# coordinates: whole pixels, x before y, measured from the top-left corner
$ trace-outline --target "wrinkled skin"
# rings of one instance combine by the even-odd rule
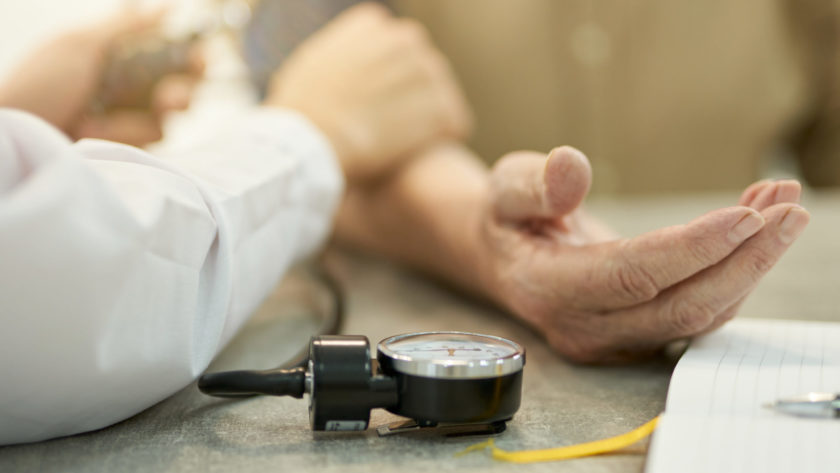
[[[628,239],[619,237],[580,207],[591,182],[591,170],[584,155],[570,147],[554,149],[547,159],[538,153],[520,152],[507,155],[492,169],[490,197],[478,230],[485,247],[483,257],[489,262],[486,294],[539,330],[555,350],[573,360],[586,363],[621,362],[648,355],[673,340],[711,331],[734,317],[743,300],[807,225],[810,215],[798,205],[801,189],[798,181],[761,181],[748,188],[742,195],[738,206],[712,211],[684,225],[665,228]]]

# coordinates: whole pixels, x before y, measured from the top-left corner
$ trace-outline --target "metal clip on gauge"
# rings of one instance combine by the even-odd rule
[[[262,394],[292,396],[301,399],[306,392],[310,397],[309,415],[312,429],[316,431],[365,430],[368,426],[371,408],[383,408],[395,414],[409,418],[412,422],[378,428],[380,435],[435,426],[445,429],[455,426],[454,433],[498,433],[519,408],[525,352],[519,344],[499,337],[460,332],[427,332],[393,336],[380,342],[377,347],[377,359],[371,359],[369,340],[363,336],[315,336],[310,343],[308,366],[264,371],[238,371],[206,374],[199,381],[199,389],[206,394],[222,396],[236,396]]]

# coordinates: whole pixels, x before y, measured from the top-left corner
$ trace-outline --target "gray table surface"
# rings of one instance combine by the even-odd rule
[[[404,470],[409,471],[489,471],[519,469],[531,471],[635,472],[644,470],[644,445],[628,453],[561,462],[517,466],[495,461],[483,452],[455,458],[453,454],[478,441],[474,439],[449,439],[431,435],[411,435],[381,438],[371,429],[362,433],[312,433],[309,429],[306,401],[287,398],[258,398],[242,401],[221,400],[204,397],[192,384],[161,403],[124,422],[96,432],[44,442],[0,448],[0,472],[25,471],[342,471]],[[611,367],[574,366],[552,353],[535,334],[499,312],[471,301],[405,270],[372,258],[342,254],[338,264],[349,295],[349,312],[344,333],[365,334],[374,342],[396,333],[432,330],[465,330],[505,336],[526,345],[527,359],[522,407],[495,443],[505,449],[544,448],[593,440],[622,433],[654,417],[663,409],[669,378],[678,355],[673,354],[631,366]],[[743,317],[840,320],[840,194],[811,194],[804,204],[813,212],[812,225],[756,290],[740,312]],[[212,365],[211,370],[272,367],[297,352],[317,326],[293,282],[284,283]],[[588,207],[627,236],[666,225],[681,223],[712,208],[729,204],[729,195],[694,195],[594,201]],[[379,409],[372,414],[373,426],[399,419]]]

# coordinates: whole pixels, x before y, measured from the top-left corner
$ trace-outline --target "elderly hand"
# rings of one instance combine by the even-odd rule
[[[0,83],[0,106],[23,109],[40,116],[73,138],[100,138],[139,146],[161,139],[161,122],[166,112],[188,107],[192,89],[199,77],[203,66],[197,56],[186,73],[164,76],[155,84],[150,104],[145,108],[114,108],[104,112],[91,110],[91,103],[102,83],[109,52],[122,40],[147,32],[159,23],[163,12],[143,13],[129,10],[95,25],[59,36],[32,52],[23,63]]]
[[[520,152],[507,155],[492,170],[489,203],[479,231],[485,247],[483,259],[488,262],[483,272],[489,276],[486,293],[539,330],[558,352],[578,362],[618,362],[651,353],[672,340],[693,336],[720,326],[733,317],[743,300],[809,223],[809,213],[799,205],[800,187],[796,181],[758,182],[745,191],[738,206],[715,210],[684,225],[665,228],[630,239],[617,239],[579,206],[591,183],[591,171],[586,157],[575,149],[566,147],[553,150],[547,159],[538,153]]]
[[[384,7],[376,4],[362,4],[349,9],[302,44],[275,75],[269,88],[266,104],[295,109],[307,116],[328,136],[350,181],[374,178],[390,170],[401,160],[432,141],[445,137],[462,138],[469,132],[471,118],[468,107],[446,60],[431,44],[424,29],[415,21],[393,18]]]

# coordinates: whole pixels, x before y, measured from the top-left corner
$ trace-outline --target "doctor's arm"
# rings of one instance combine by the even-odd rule
[[[390,18],[384,10],[363,6],[341,15],[279,73],[266,107],[232,117],[196,140],[196,145],[161,159],[136,148],[111,142],[84,140],[74,143],[59,129],[23,111],[0,110],[0,360],[0,444],[33,441],[103,427],[141,411],[183,387],[198,375],[270,290],[291,262],[315,250],[329,231],[332,214],[342,191],[343,173],[362,180],[388,167],[388,163],[363,159],[405,154],[423,141],[462,133],[464,116],[440,98],[454,91],[443,65],[427,58],[435,52],[415,25]],[[403,140],[394,118],[405,115],[418,123]],[[344,74],[344,81],[315,81],[318,75]],[[323,113],[325,108],[352,122],[352,127]],[[369,81],[367,73],[391,80]],[[5,90],[0,97],[20,97]],[[419,99],[427,107],[413,107]]]
[[[312,250],[328,234],[332,210],[341,194],[342,178],[327,141],[314,127],[296,113],[266,110],[242,117],[241,125],[218,132],[214,146],[166,162],[135,148],[106,141],[84,140],[74,144],[49,125],[24,112],[0,110],[0,315],[4,327],[0,334],[0,378],[0,443],[31,441],[98,428],[127,417],[163,399],[199,374],[294,260]]]

